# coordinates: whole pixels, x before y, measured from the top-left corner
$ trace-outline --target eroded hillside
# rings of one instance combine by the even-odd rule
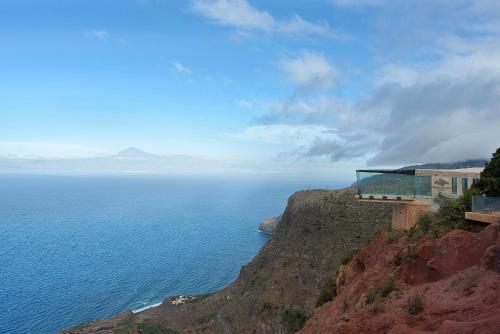
[[[500,236],[500,225],[494,224],[479,232],[470,232],[462,230],[454,230],[437,239],[426,240],[416,243],[404,235],[397,236],[394,232],[381,232],[365,247],[360,250],[347,265],[340,267],[336,286],[338,294],[335,299],[318,309],[313,318],[307,322],[300,334],[335,333],[426,333],[430,332],[447,333],[500,333]]]

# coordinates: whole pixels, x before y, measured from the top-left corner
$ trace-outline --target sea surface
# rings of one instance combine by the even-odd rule
[[[249,262],[270,237],[257,231],[260,221],[272,215],[281,214],[290,195],[297,190],[311,188],[338,188],[339,184],[320,182],[256,180],[190,177],[46,176],[23,176],[1,175],[0,180],[0,333],[52,333],[93,319],[111,316],[129,309],[135,310],[154,305],[171,295],[205,293],[225,287],[236,278],[241,266]]]

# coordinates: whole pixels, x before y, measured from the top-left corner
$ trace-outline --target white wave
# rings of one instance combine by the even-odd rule
[[[161,305],[162,303],[163,302],[159,302],[157,303],[151,304],[149,305],[145,303],[145,305],[137,309],[131,311],[135,314],[141,312],[150,308],[156,307]]]

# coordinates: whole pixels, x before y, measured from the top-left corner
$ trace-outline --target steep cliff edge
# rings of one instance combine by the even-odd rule
[[[281,214],[280,216],[271,217],[266,219],[262,221],[258,229],[259,231],[264,232],[271,234],[275,231],[282,218]]]
[[[494,224],[477,233],[460,230],[454,230],[437,239],[426,240],[416,243],[403,235],[398,235],[393,232],[379,232],[370,243],[359,251],[347,265],[340,267],[336,283],[337,295],[333,301],[323,305],[307,323],[299,333],[303,334],[332,333],[425,333],[429,332],[446,333],[500,333],[500,236],[500,224]]]
[[[293,332],[295,323],[312,314],[321,288],[326,280],[334,276],[343,256],[350,251],[368,242],[376,231],[390,224],[390,207],[378,204],[369,204],[356,201],[354,188],[335,191],[316,190],[296,192],[289,200],[281,221],[270,240],[249,264],[241,268],[239,277],[227,288],[209,295],[202,296],[174,306],[172,298],[164,301],[162,305],[136,314],[128,313],[121,316],[94,322],[69,330],[65,333],[143,333],[146,326],[168,332],[167,326],[180,332],[193,333],[286,333]]]

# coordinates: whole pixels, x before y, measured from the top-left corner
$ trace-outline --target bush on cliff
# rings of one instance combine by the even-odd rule
[[[179,332],[169,327],[168,327],[161,325],[143,322],[144,323],[141,323],[137,324],[137,333],[142,334],[179,334]]]
[[[318,307],[332,300],[337,296],[336,289],[336,280],[333,278],[329,278],[325,283],[321,289],[320,294],[318,298],[316,303],[316,307]]]
[[[419,217],[415,226],[409,231],[408,235],[410,239],[418,240],[424,237],[429,236],[435,238],[443,235],[449,231],[455,229],[469,229],[469,225],[465,219],[465,212],[471,210],[471,205],[472,191],[467,191],[465,194],[457,199],[450,199],[442,203],[437,213],[427,213],[423,214]]]
[[[388,297],[391,292],[396,290],[395,286],[394,277],[390,276],[379,283],[376,287],[372,287],[368,290],[366,298],[366,302],[367,304],[371,304],[380,299]]]
[[[342,265],[346,265],[350,262],[353,257],[358,251],[358,249],[356,248],[349,251],[345,254],[343,256],[341,259],[341,263]]]
[[[302,329],[309,317],[308,315],[301,310],[286,310],[282,315],[282,323],[284,326],[288,331],[289,332],[293,333]]]
[[[407,307],[408,313],[412,315],[416,315],[422,311],[423,309],[423,301],[421,296],[418,292],[416,294],[409,296],[407,300]]]

